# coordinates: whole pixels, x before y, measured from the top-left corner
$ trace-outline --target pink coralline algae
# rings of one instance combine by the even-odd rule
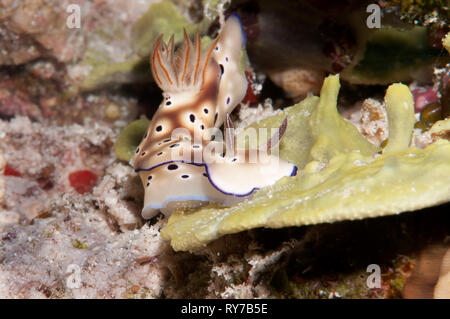
[[[415,112],[417,113],[422,111],[424,107],[430,103],[438,101],[438,94],[436,89],[432,87],[418,87],[420,88],[413,89],[412,92],[414,98]]]
[[[69,180],[70,184],[78,193],[83,194],[91,191],[94,186],[96,185],[97,181],[97,177],[94,173],[89,170],[79,170],[69,174]]]

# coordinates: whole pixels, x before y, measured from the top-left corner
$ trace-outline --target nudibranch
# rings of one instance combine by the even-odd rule
[[[241,101],[246,93],[247,85],[246,79],[239,69],[239,60],[245,37],[238,16],[231,16],[226,22],[218,37],[207,50],[202,50],[200,37],[197,33],[195,41],[191,41],[185,31],[183,44],[174,52],[174,40],[173,35],[167,44],[162,41],[162,35],[158,38],[154,46],[150,61],[154,79],[163,92],[163,99],[134,155],[133,164],[140,177],[145,189],[144,206],[142,213],[143,218],[151,218],[160,211],[168,216],[177,206],[190,207],[209,201],[219,202],[227,204],[249,196],[254,190],[272,185],[283,176],[295,176],[298,168],[293,164],[267,151],[278,144],[286,129],[286,120],[263,148],[251,149],[237,149],[232,123],[228,115]],[[225,128],[225,139],[214,139],[215,133],[223,124]]]

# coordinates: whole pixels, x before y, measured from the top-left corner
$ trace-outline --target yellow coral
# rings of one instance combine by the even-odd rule
[[[124,128],[120,134],[118,138],[114,144],[114,150],[116,157],[120,160],[129,162],[147,129],[150,122],[144,115],[141,118],[131,123]]]
[[[443,43],[443,45],[450,54],[450,32],[448,32],[445,37],[444,37],[442,41]]]
[[[175,250],[193,250],[203,246],[220,236],[258,227],[269,227],[274,228],[315,224],[380,216],[415,210],[445,202],[450,200],[450,143],[444,140],[440,140],[424,149],[410,148],[405,143],[410,132],[396,132],[396,137],[392,136],[392,149],[377,158],[373,155],[380,150],[366,141],[351,124],[345,121],[337,111],[336,104],[339,85],[338,77],[332,76],[326,79],[323,86],[320,99],[310,98],[278,115],[261,122],[261,126],[269,127],[288,115],[290,126],[280,148],[280,156],[293,161],[303,169],[295,178],[284,178],[272,187],[259,190],[252,199],[240,203],[234,206],[225,208],[215,205],[211,205],[192,211],[177,211],[169,218],[167,226],[160,232],[163,238],[170,241]],[[409,117],[397,116],[403,112],[409,112],[409,108],[412,104],[405,108],[405,103],[411,103],[409,89],[402,86],[392,86],[387,93],[387,102],[391,104],[392,112],[388,112],[389,122],[399,121],[394,127],[412,130]],[[296,144],[302,154],[296,154]],[[300,122],[302,127],[296,127]]]
[[[389,121],[389,140],[386,147],[384,149],[384,154],[394,153],[406,150],[409,147],[415,122],[414,103],[412,94],[407,86],[402,84],[393,84],[387,90],[385,98],[386,109]]]

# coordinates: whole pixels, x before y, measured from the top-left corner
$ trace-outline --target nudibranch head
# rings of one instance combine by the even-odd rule
[[[211,55],[217,40],[213,44],[206,52],[202,52],[200,36],[197,32],[195,43],[191,41],[184,30],[184,44],[174,53],[174,37],[172,36],[167,44],[162,41],[162,35],[156,40],[151,57],[151,62],[153,77],[160,88],[165,92],[170,93],[183,92],[200,89],[205,81],[206,74]]]
[[[190,207],[206,201],[229,203],[248,196],[256,189],[271,185],[282,177],[295,175],[296,166],[268,153],[266,150],[277,144],[285,129],[286,122],[281,128],[278,135],[273,138],[266,149],[240,150],[235,147],[232,124],[227,115],[242,101],[247,89],[247,82],[245,76],[239,69],[239,60],[244,40],[242,28],[239,19],[232,15],[225,24],[218,37],[209,48],[203,51],[198,33],[193,43],[184,32],[184,43],[175,53],[173,36],[166,45],[161,36],[156,40],[151,58],[151,65],[154,79],[163,92],[163,100],[154,116],[144,137],[136,151],[133,162],[145,188],[144,208],[142,213],[144,218],[150,218],[160,211],[167,215],[175,207]],[[223,124],[226,119],[225,126],[231,131],[225,142],[221,140],[212,140],[211,133]],[[250,160],[253,153],[255,160]]]

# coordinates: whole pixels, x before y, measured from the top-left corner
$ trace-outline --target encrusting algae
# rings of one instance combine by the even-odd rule
[[[296,177],[284,178],[271,187],[258,190],[253,198],[231,207],[219,207],[213,204],[196,210],[179,210],[174,212],[161,232],[162,238],[169,241],[175,250],[193,251],[224,235],[259,227],[279,228],[358,219],[396,214],[445,203],[450,200],[450,143],[443,138],[422,149],[409,146],[414,122],[411,94],[406,85],[394,84],[389,87],[386,94],[386,102],[391,131],[389,142],[381,155],[379,148],[367,142],[357,129],[341,117],[337,111],[337,96],[339,88],[339,76],[329,76],[324,82],[320,97],[310,97],[298,104],[260,122],[258,127],[275,127],[287,116],[290,124],[280,146],[280,156],[295,163],[301,169]]]
[[[150,122],[144,115],[138,120],[134,121],[125,127],[122,131],[114,145],[114,150],[116,157],[120,160],[126,161],[130,161],[144,134]]]

